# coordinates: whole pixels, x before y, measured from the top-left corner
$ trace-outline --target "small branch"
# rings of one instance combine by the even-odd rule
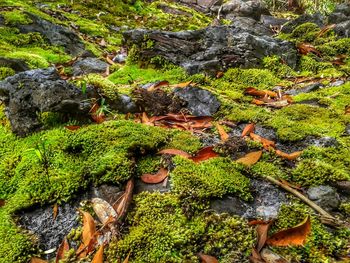
[[[325,224],[333,226],[338,226],[341,224],[338,219],[337,219],[331,215],[315,203],[309,199],[304,195],[296,190],[270,176],[266,176],[266,179],[270,182],[274,184],[279,186],[290,193],[297,197],[316,211],[321,215],[321,221]]]

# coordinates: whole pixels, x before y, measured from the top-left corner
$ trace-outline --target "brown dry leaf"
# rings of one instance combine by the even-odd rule
[[[276,96],[277,98],[277,93],[272,91],[266,90],[259,90],[252,87],[250,87],[245,89],[244,93],[249,95],[259,97],[263,97],[267,96],[275,98]]]
[[[237,160],[236,161],[236,162],[241,163],[248,166],[252,165],[258,162],[262,155],[262,149],[261,151],[251,152],[242,157]]]
[[[3,207],[6,203],[7,202],[3,199],[0,199],[0,207]]]
[[[241,136],[241,137],[245,137],[245,136],[250,134],[250,133],[254,132],[255,128],[255,124],[253,123],[249,123],[251,124],[247,124],[243,130]]]
[[[215,257],[208,255],[204,255],[206,254],[199,253],[198,255],[201,260],[202,263],[219,263],[219,262]]]
[[[177,155],[187,158],[189,158],[192,156],[186,152],[182,151],[183,150],[173,149],[165,149],[160,151],[159,150],[158,154],[162,154]]]
[[[272,141],[262,137],[256,134],[252,133],[250,133],[249,136],[255,141],[259,142],[263,144],[264,149],[269,150],[271,148],[275,148],[275,142]]]
[[[346,115],[350,114],[350,105],[349,105],[345,107],[345,113]]]
[[[313,53],[318,56],[321,57],[321,53],[312,45],[307,43],[301,43],[297,45],[297,48],[300,54],[305,55],[307,55],[309,53]]]
[[[167,81],[161,81],[157,82],[147,89],[148,92],[153,91],[158,88],[166,86],[169,86],[169,82]]]
[[[131,251],[130,251],[127,256],[123,262],[124,263],[129,263],[129,259],[130,257]]]
[[[64,258],[66,252],[69,251],[70,248],[66,237],[65,237],[59,247],[57,251],[55,262],[57,263]]]
[[[216,127],[220,136],[222,142],[223,140],[223,142],[226,141],[229,137],[229,136],[222,126],[218,123],[216,123]]]
[[[345,61],[346,57],[347,59],[347,55],[338,55],[334,60],[330,61],[333,65],[342,66],[340,65],[344,65],[346,64]]]
[[[105,118],[105,117],[104,113],[100,112],[99,111],[100,106],[96,103],[94,103],[90,110],[90,113],[92,118],[95,122],[99,124],[103,122],[104,122]]]
[[[68,130],[73,131],[77,130],[81,128],[81,126],[73,125],[67,125],[69,126],[64,126],[64,128]]]
[[[262,258],[259,252],[254,248],[252,249],[252,253],[249,257],[250,262],[253,263],[266,263]]]
[[[100,198],[94,198],[91,200],[92,206],[92,207],[98,218],[101,222],[104,225],[108,223],[108,221],[112,221],[112,218],[116,219],[118,215],[117,214],[117,213],[111,205],[106,201]]]
[[[174,88],[184,88],[188,86],[192,83],[192,79],[191,81],[181,83],[172,85],[171,87]]]
[[[125,191],[121,198],[114,203],[113,206],[118,215],[118,220],[123,219],[127,213],[129,207],[132,201],[133,196],[134,184],[134,179],[132,178],[128,180]]]
[[[216,74],[216,78],[218,79],[223,77],[224,76],[224,72],[220,71],[219,70]]]
[[[154,124],[150,119],[144,111],[142,114],[142,117],[141,122],[147,125],[154,126]]]
[[[107,56],[106,57],[107,64],[108,62],[110,65],[114,65],[116,63],[114,61]]]
[[[318,33],[316,37],[320,37],[327,33],[329,31],[335,28],[336,24],[331,24],[329,25],[328,25],[322,28],[319,33]]]
[[[261,253],[260,252],[263,247],[264,247],[267,240],[268,232],[270,227],[272,223],[272,221],[268,221],[270,222],[264,222],[263,224],[259,224],[256,228],[257,236],[258,241],[256,247],[257,252]]]
[[[160,168],[160,170],[155,174],[145,174],[141,176],[141,180],[145,183],[152,184],[156,184],[162,182],[168,175],[168,170],[164,168]]]
[[[298,158],[303,152],[304,151],[297,151],[289,154],[281,151],[279,150],[277,150],[275,151],[276,155],[277,155],[283,158],[284,159],[290,160],[294,160]]]
[[[96,231],[96,226],[93,217],[87,212],[79,210],[82,214],[83,218],[83,226],[82,239],[82,243],[78,249],[77,254],[78,254],[82,257],[86,256],[87,252],[83,253],[82,252],[86,249],[89,251],[94,239],[94,235]]]
[[[47,263],[48,261],[35,257],[32,257],[30,261],[30,263]]]
[[[55,220],[58,214],[58,205],[56,202],[53,207],[53,220]]]
[[[281,108],[289,105],[289,103],[287,99],[285,100],[279,100],[265,103],[265,105],[270,107],[277,108]]]
[[[190,159],[194,161],[196,163],[207,160],[212,158],[220,156],[212,149],[215,147],[211,146],[208,146],[203,148],[196,153],[195,156],[191,157]]]
[[[104,261],[103,262],[104,252],[104,245],[102,244],[96,253],[91,262],[92,263],[103,263]]]
[[[260,106],[260,105],[264,105],[266,103],[264,101],[256,99],[254,99],[250,102],[253,104]]]
[[[282,230],[269,237],[267,241],[267,244],[273,246],[289,246],[293,245],[300,246],[305,244],[307,238],[311,231],[311,223],[310,218],[308,215],[303,221],[303,222],[296,226],[288,229]]]

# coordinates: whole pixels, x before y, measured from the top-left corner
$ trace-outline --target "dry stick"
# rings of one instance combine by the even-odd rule
[[[287,185],[281,182],[270,176],[266,176],[266,179],[272,183],[276,184],[277,185],[301,199],[301,200],[312,208],[319,213],[320,213],[323,218],[323,220],[322,221],[326,224],[335,226],[334,225],[334,224],[338,225],[339,221],[319,206],[313,202],[301,193]]]

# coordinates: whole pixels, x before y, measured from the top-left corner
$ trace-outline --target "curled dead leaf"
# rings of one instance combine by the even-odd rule
[[[215,147],[209,146],[207,147],[205,147],[198,151],[193,157],[189,158],[190,159],[196,163],[207,160],[212,158],[220,156],[212,149]]]
[[[312,53],[320,57],[321,57],[321,53],[312,45],[308,43],[301,43],[297,45],[297,49],[299,53],[303,55],[307,55],[308,53]]]
[[[153,91],[158,88],[164,87],[165,86],[169,86],[169,82],[167,81],[159,81],[157,82],[147,89],[148,92]]]
[[[32,257],[30,261],[30,263],[47,263],[48,261],[35,257]]]
[[[251,124],[247,124],[243,130],[241,136],[241,137],[245,137],[245,136],[250,134],[250,133],[254,132],[255,128],[255,124],[253,123],[249,123]]]
[[[162,182],[168,175],[168,170],[164,168],[160,168],[160,170],[155,174],[145,174],[141,176],[141,180],[145,183],[152,184],[156,184]]]
[[[162,154],[177,155],[187,158],[190,158],[191,156],[191,155],[184,151],[176,149],[165,149],[160,151],[159,150],[158,154]]]
[[[90,262],[93,263],[103,263],[104,261],[103,262],[104,254],[104,245],[102,244],[99,248],[94,257],[92,261]]]
[[[301,223],[294,227],[288,229],[282,230],[276,233],[267,239],[267,244],[273,246],[289,246],[294,245],[299,246],[304,245],[308,236],[311,232],[311,221],[309,216],[307,216]]]
[[[201,260],[202,263],[219,263],[219,262],[215,257],[208,255],[204,255],[206,254],[199,253],[198,255]]]
[[[93,248],[95,237],[96,227],[95,222],[92,216],[87,212],[79,210],[81,212],[83,219],[83,226],[82,239],[82,243],[78,249],[76,253],[80,256],[78,257],[83,257],[87,255]]]
[[[267,90],[259,90],[252,87],[248,87],[250,88],[246,88],[244,92],[245,94],[258,97],[263,97],[267,96],[272,97],[272,98],[277,97],[277,93],[273,91]]]
[[[297,151],[289,154],[281,151],[279,150],[277,150],[275,151],[276,155],[277,155],[283,158],[284,159],[290,160],[294,160],[298,158],[303,152],[304,151]]]
[[[263,144],[264,149],[269,150],[271,149],[269,148],[275,148],[275,142],[272,141],[262,137],[256,134],[252,133],[249,134],[249,135],[254,141],[259,142]]]
[[[82,127],[75,125],[67,125],[69,126],[64,126],[64,128],[68,130],[73,131],[80,129]]]
[[[118,220],[122,220],[126,215],[129,207],[132,201],[133,196],[134,184],[134,179],[132,178],[130,179],[129,179],[126,185],[125,191],[121,198],[114,203],[113,206],[118,215]]]
[[[59,247],[57,251],[55,262],[57,263],[64,258],[66,252],[69,251],[70,248],[66,237],[65,237]]]
[[[117,213],[111,205],[106,201],[100,198],[94,198],[91,200],[92,206],[92,207],[98,218],[101,222],[103,224],[105,224],[109,221],[111,221],[111,218],[117,218]]]
[[[262,151],[254,151],[256,152],[251,152],[242,157],[237,160],[236,161],[236,162],[241,163],[248,166],[252,165],[258,162],[260,159],[262,155]]]
[[[220,136],[222,142],[223,140],[223,142],[226,141],[229,137],[229,136],[222,126],[218,123],[216,123],[216,127]]]
[[[170,87],[174,88],[184,88],[188,86],[192,83],[192,79],[191,81],[181,83],[175,84]]]

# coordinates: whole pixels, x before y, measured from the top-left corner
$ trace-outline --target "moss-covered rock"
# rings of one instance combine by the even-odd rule
[[[15,72],[12,68],[4,67],[0,67],[0,80],[2,80],[9,76],[11,76],[15,74]]]

